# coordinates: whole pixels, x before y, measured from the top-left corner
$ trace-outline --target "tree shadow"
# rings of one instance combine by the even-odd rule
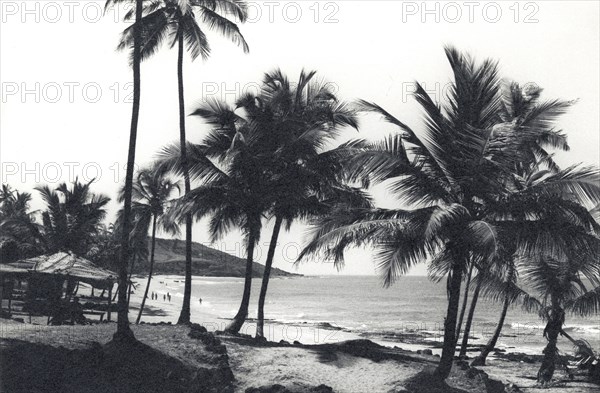
[[[88,348],[71,350],[59,347],[17,340],[0,340],[0,368],[2,376],[0,384],[0,391],[19,393],[44,392],[79,393],[103,393],[108,392],[123,393],[127,392],[176,393],[218,391],[222,387],[224,391],[232,383],[232,374],[225,372],[221,373],[219,369],[192,368],[181,361],[138,341],[120,342],[112,341],[103,346],[97,343],[91,344]]]

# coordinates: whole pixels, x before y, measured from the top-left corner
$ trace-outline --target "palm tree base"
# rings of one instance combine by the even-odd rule
[[[137,340],[134,335],[132,331],[129,327],[126,328],[118,331],[114,333],[112,341],[116,343],[128,343],[137,342]]]
[[[477,356],[471,363],[472,368],[473,367],[480,366],[486,366],[486,358],[481,356]]]
[[[180,315],[179,319],[178,317],[177,325],[188,325],[191,323],[189,315],[185,316],[184,315]]]
[[[233,334],[238,334],[242,327],[245,321],[245,317],[242,317],[238,315],[236,315],[232,321],[224,330],[225,332]]]

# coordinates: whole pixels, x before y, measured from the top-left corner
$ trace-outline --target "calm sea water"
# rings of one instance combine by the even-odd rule
[[[358,337],[365,337],[386,345],[396,345],[410,349],[411,336],[423,337],[428,340],[441,341],[443,321],[446,310],[446,292],[444,284],[436,284],[424,277],[407,276],[402,278],[390,288],[382,288],[379,278],[371,276],[322,276],[324,277],[276,278],[270,281],[265,313],[268,323],[266,333],[270,339],[318,343]],[[234,278],[193,277],[192,321],[207,325],[209,329],[222,329],[237,311],[243,288],[243,278]],[[546,342],[542,335],[544,324],[535,313],[531,314],[523,312],[518,306],[509,310],[498,346],[510,350],[539,354]],[[156,276],[150,289],[159,295],[159,299],[147,302],[159,315],[152,317],[144,317],[146,321],[176,321],[183,296],[183,276]],[[472,332],[474,343],[485,343],[496,327],[502,304],[481,300],[477,305]],[[586,339],[596,348],[600,349],[600,315],[583,319],[568,315],[565,328],[573,337]],[[260,279],[253,282],[249,321],[242,331],[254,335],[255,329],[252,319],[256,317],[257,301],[260,288]],[[566,339],[561,339],[560,349],[570,351],[572,346]],[[133,307],[142,290],[138,289],[133,301]],[[162,299],[168,292],[171,296],[171,302]]]

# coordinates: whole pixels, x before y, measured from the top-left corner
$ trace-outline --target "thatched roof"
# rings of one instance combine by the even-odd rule
[[[87,282],[96,286],[101,286],[112,285],[117,279],[117,274],[109,270],[99,267],[92,262],[86,259],[67,252],[60,252],[52,255],[44,255],[19,261],[1,266],[0,273],[15,274],[26,272],[61,275],[72,277],[80,281]]]

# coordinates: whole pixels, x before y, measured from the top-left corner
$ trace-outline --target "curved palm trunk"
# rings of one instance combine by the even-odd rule
[[[226,332],[233,333],[238,333],[243,325],[247,317],[249,305],[253,272],[253,256],[255,243],[255,239],[254,235],[250,235],[248,239],[246,269],[243,295],[239,310],[231,323],[225,329]]]
[[[140,307],[140,309],[136,320],[136,324],[139,324],[142,316],[150,286],[153,272],[154,260],[155,249],[156,227],[157,217],[158,216],[154,215],[153,220],[151,245],[150,266],[149,270],[147,283]]]
[[[276,249],[278,237],[283,219],[277,216],[275,223],[265,265],[258,304],[258,316],[256,336],[259,337],[264,337],[264,305],[269,282],[271,269],[275,251]]]
[[[470,332],[475,311],[481,287],[481,281],[477,285],[472,298],[468,316],[465,325],[459,357],[462,358],[466,356],[467,349]]]
[[[564,314],[561,308],[555,305],[558,304],[553,301],[553,308],[544,331],[544,335],[549,343],[546,346],[543,351],[544,356],[537,377],[537,382],[543,385],[551,381],[555,370],[556,361],[558,356],[557,343],[558,335],[562,330],[563,318]]]
[[[452,270],[452,275],[448,283],[448,303],[447,312],[444,324],[444,339],[441,358],[438,366],[435,372],[436,376],[442,379],[446,379],[450,373],[453,363],[455,350],[456,330],[457,317],[460,298],[460,290],[462,278],[462,264],[466,258],[458,256],[455,260]]]
[[[471,364],[473,366],[485,366],[487,357],[495,347],[501,333],[510,302],[508,293],[506,294],[504,300],[502,311],[498,324],[495,330],[493,335],[488,342],[479,355],[475,358]]]
[[[180,139],[181,161],[182,170],[184,177],[185,194],[187,195],[191,189],[186,147],[185,110],[183,76],[184,36],[181,26],[178,33],[178,79],[179,101]],[[186,324],[190,322],[191,284],[192,286],[192,226],[193,220],[191,214],[186,214],[185,219],[186,232],[185,243],[186,262],[185,267],[185,279],[184,294],[181,312],[177,324]]]
[[[460,335],[461,327],[462,329],[462,324],[466,310],[471,279],[472,275],[473,267],[472,265],[469,270],[467,280],[465,286],[463,298],[463,301],[459,318],[456,329],[456,341],[455,346],[458,341]]]
[[[115,341],[131,340],[134,336],[129,326],[127,299],[127,269],[130,253],[129,240],[133,177],[134,173],[135,157],[141,93],[141,47],[142,41],[140,24],[142,17],[143,0],[136,0],[135,24],[134,31],[133,69],[133,102],[127,165],[124,192],[123,227],[123,232],[121,235],[121,255],[118,272],[118,307],[117,330],[113,337]]]

